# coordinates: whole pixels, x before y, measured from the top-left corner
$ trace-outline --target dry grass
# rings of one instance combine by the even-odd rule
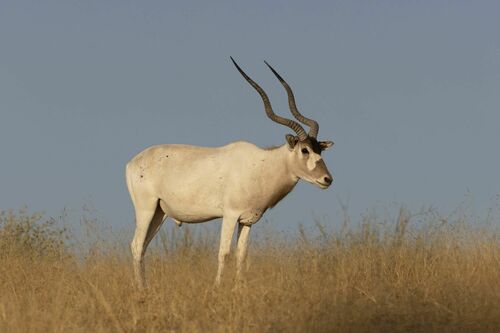
[[[364,218],[359,227],[346,226],[335,232],[318,223],[314,237],[301,228],[293,240],[285,241],[283,236],[277,233],[252,243],[246,283],[237,285],[232,281],[234,267],[229,266],[222,289],[212,288],[216,265],[215,249],[218,242],[215,235],[194,236],[184,230],[160,237],[154,250],[147,257],[149,288],[143,294],[135,291],[131,273],[129,256],[121,242],[101,249],[97,243],[83,254],[66,245],[67,232],[51,222],[41,224],[40,216],[23,213],[3,213],[0,218],[0,332],[324,332],[500,332],[500,245],[495,223],[479,224],[462,216],[447,221],[431,210],[411,217],[403,209],[393,224],[373,214]],[[257,227],[256,234],[265,232]]]

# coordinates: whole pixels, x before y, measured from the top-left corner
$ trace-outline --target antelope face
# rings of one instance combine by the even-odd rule
[[[304,140],[299,140],[299,138],[288,134],[286,137],[289,148],[292,155],[293,163],[293,172],[297,177],[315,185],[323,189],[327,188],[332,184],[333,178],[329,172],[325,163],[321,156],[321,152],[327,149],[333,145],[333,142],[329,141],[318,141],[312,137],[308,137]]]

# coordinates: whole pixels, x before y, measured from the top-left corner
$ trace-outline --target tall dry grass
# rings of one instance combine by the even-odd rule
[[[67,245],[68,232],[51,220],[44,222],[42,216],[8,212],[0,214],[0,332],[330,332],[500,332],[500,252],[499,233],[494,224],[472,222],[467,216],[444,218],[432,210],[413,215],[401,210],[395,221],[370,213],[356,226],[349,225],[347,218],[342,228],[335,230],[317,222],[315,232],[301,228],[291,240],[276,232],[269,234],[263,228],[255,227],[255,234],[262,234],[252,244],[246,283],[238,284],[233,283],[234,269],[230,264],[221,288],[213,289],[216,264],[217,235],[201,233],[192,235],[197,227],[176,229],[175,234],[161,234],[147,259],[148,289],[141,293],[135,290],[131,273],[129,254],[119,240],[114,244],[94,242],[90,248],[83,251]]]

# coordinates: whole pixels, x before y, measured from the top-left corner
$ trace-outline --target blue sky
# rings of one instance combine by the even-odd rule
[[[300,184],[285,200],[264,216],[280,229],[311,222],[311,216],[328,217],[334,224],[339,215],[339,200],[348,201],[354,219],[373,207],[393,207],[402,203],[414,210],[431,205],[447,212],[470,198],[479,213],[492,206],[500,192],[500,78],[499,3],[495,1],[224,1],[1,1],[0,6],[0,148],[2,159],[0,170],[0,209],[18,208],[26,204],[31,211],[45,211],[48,216],[56,216],[65,208],[78,217],[84,205],[93,207],[103,221],[112,226],[132,226],[133,212],[124,181],[124,164],[146,146],[161,143],[182,143],[217,146],[236,140],[248,140],[260,146],[281,145],[289,130],[266,119],[260,98],[233,68],[228,56],[233,56],[254,80],[266,90],[277,113],[289,116],[284,90],[262,61],[268,60],[293,87],[300,111],[320,122],[319,138],[336,141],[334,148],[323,155],[335,179],[334,186],[324,192],[308,184]]]

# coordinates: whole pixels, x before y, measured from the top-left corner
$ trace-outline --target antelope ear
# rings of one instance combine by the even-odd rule
[[[299,139],[297,137],[290,134],[287,134],[285,137],[288,144],[291,149],[293,149],[297,143]]]
[[[331,141],[320,141],[319,144],[322,151],[327,149],[331,147],[334,143]]]

